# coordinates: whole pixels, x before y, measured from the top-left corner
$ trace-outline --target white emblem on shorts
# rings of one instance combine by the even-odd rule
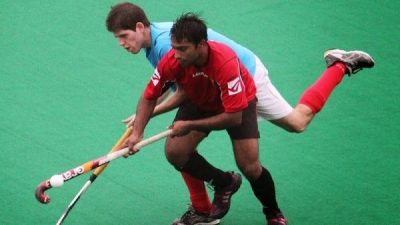
[[[228,82],[228,95],[234,95],[240,93],[242,90],[241,80],[240,77],[238,77]]]
[[[154,72],[154,73],[151,78],[151,80],[154,86],[158,86],[156,85],[158,84],[160,80],[160,76],[158,71],[157,68]]]

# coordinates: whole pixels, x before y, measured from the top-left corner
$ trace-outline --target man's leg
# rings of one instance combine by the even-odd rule
[[[263,96],[267,96],[266,91],[260,93],[261,96],[257,96],[260,102],[257,109],[261,117],[269,120],[274,124],[281,127],[290,132],[303,132],[316,114],[322,109],[328,98],[335,88],[342,80],[345,74],[352,75],[364,68],[370,68],[374,66],[374,60],[367,53],[360,51],[351,51],[347,52],[342,50],[335,49],[326,51],[324,55],[328,68],[324,71],[318,80],[305,91],[300,99],[299,103],[291,112],[284,116],[284,113],[288,111],[289,107],[285,99],[283,99],[273,85],[269,82],[268,73],[265,68],[267,80],[267,84],[260,83],[261,87],[257,86],[258,89],[266,89],[273,94],[268,96],[273,96],[272,101]],[[263,64],[257,66],[263,67]]]
[[[182,177],[188,189],[191,202],[192,206],[197,212],[204,213],[209,213],[211,209],[211,202],[209,199],[209,197],[203,181],[195,178],[188,174],[184,172],[181,172]]]
[[[245,139],[233,140],[233,145],[236,162],[239,168],[248,180],[250,183],[253,191],[258,200],[260,201],[263,206],[263,211],[265,215],[269,225],[275,224],[278,225],[286,225],[287,221],[278,206],[276,198],[274,182],[272,176],[266,168],[262,166],[259,160],[258,139],[254,138],[249,139]]]
[[[225,186],[230,184],[230,177],[226,173],[219,169],[213,166],[204,158],[199,154],[196,150],[197,145],[202,141],[207,134],[197,131],[192,131],[187,135],[179,137],[168,137],[166,143],[165,150],[166,156],[169,162],[179,171],[184,172],[198,179],[202,180],[206,182],[210,182],[218,186]]]
[[[211,225],[219,223],[219,219],[212,219],[209,215],[210,211],[210,201],[202,179],[197,179],[187,172],[181,171],[183,177],[190,194],[191,205],[188,211],[183,214],[180,219],[174,221],[173,225],[191,225],[198,224]],[[174,120],[189,120],[198,119],[210,116],[212,116],[212,114],[203,113],[199,110],[189,101],[186,101],[180,107]],[[183,163],[178,164],[181,168],[192,157],[197,158],[198,154],[194,154],[198,143],[206,137],[207,133],[192,131],[188,137],[189,143],[192,142],[187,148],[192,149],[189,155],[187,155]],[[180,137],[176,137],[173,139],[167,139],[169,144],[165,147],[169,149],[167,155],[173,155],[175,151],[182,147],[187,149],[179,142],[181,141]],[[175,160],[170,157],[170,161]],[[176,163],[171,163],[176,166]]]
[[[195,182],[188,185],[191,193],[194,191],[204,191],[206,194],[206,190],[194,185],[200,185],[204,187],[204,181],[213,183],[214,185],[223,187],[231,184],[231,178],[230,174],[216,168],[207,162],[196,150],[197,145],[202,141],[207,134],[196,131],[192,131],[188,135],[181,137],[167,138],[166,147],[166,156],[169,162],[178,170],[185,174],[186,178],[189,178],[190,182],[194,180]],[[204,212],[198,211],[191,206],[188,211],[178,220],[172,224],[182,224],[186,225],[199,224],[212,225],[220,223],[218,219],[209,218],[209,212]],[[207,193],[204,197],[208,200],[208,196]],[[199,179],[201,183],[197,182]]]
[[[326,69],[322,74],[318,80],[305,91],[300,99],[299,104],[294,108],[292,112],[283,118],[272,121],[271,122],[280,126],[291,132],[300,132],[304,131],[315,115],[317,113],[321,110],[336,86],[341,82],[344,76],[346,71],[346,66],[342,63],[337,63],[332,66]]]
[[[203,181],[199,179],[192,177],[189,173],[181,172],[182,177],[188,189],[189,193],[190,200],[194,209],[198,212],[203,213],[209,213],[211,208],[211,202],[208,196],[208,194]],[[204,139],[206,134],[199,132],[195,132],[191,134],[192,138],[191,139],[195,143],[185,143],[189,146],[181,146],[184,148],[192,149],[196,149],[197,143]],[[176,144],[176,142],[182,141],[178,137],[174,137],[176,138],[171,139],[168,143]],[[168,151],[182,151],[174,147],[167,147],[171,150]],[[190,159],[188,155],[185,160]],[[193,154],[193,151],[188,154]]]
[[[280,211],[276,200],[274,183],[272,177],[266,168],[262,166],[259,160],[259,145],[258,140],[260,137],[258,128],[256,107],[257,99],[251,101],[246,109],[242,111],[242,125],[228,129],[229,134],[232,142],[236,163],[242,172],[249,181],[255,195],[263,205],[263,210],[269,225],[287,225],[287,221]]]
[[[220,223],[220,219],[215,219],[210,217],[210,213],[212,205],[210,201],[203,181],[195,178],[184,172],[180,172],[188,189],[190,197],[191,204],[188,209],[181,217],[174,220],[172,225],[216,225]]]

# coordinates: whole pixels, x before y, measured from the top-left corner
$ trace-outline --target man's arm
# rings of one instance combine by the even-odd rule
[[[133,146],[143,138],[143,136],[144,130],[147,124],[151,117],[153,111],[155,107],[157,100],[148,100],[146,99],[142,96],[139,101],[136,112],[135,122],[133,125],[131,134],[127,140],[126,144],[130,149],[129,154],[133,154],[139,150],[137,149],[133,149]]]
[[[159,115],[170,111],[176,108],[183,103],[186,99],[185,91],[182,89],[178,87],[176,91],[173,93],[171,97],[164,100],[163,102],[159,103],[159,98],[153,112],[151,117],[154,117]],[[134,125],[136,114],[134,114],[129,117],[123,120],[123,122],[127,124],[127,127]]]
[[[156,106],[153,112],[152,117],[168,112],[176,108],[183,103],[186,98],[185,91],[177,85],[177,90],[173,94],[172,96]]]
[[[197,120],[177,121],[172,125],[173,132],[172,136],[182,136],[188,134],[192,130],[220,130],[239,125],[242,123],[242,111],[238,111],[240,112],[228,113],[225,112],[214,116],[202,119]]]

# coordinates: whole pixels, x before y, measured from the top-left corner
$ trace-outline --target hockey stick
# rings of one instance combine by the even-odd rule
[[[84,194],[89,187],[96,179],[108,165],[108,163],[106,163],[96,169],[77,194],[69,204],[66,209],[57,222],[56,225],[60,225],[63,222],[82,195]],[[113,152],[119,149],[122,144],[124,144],[124,143],[131,133],[133,127],[129,127],[116,143],[113,147],[110,152]]]
[[[74,178],[90,171],[104,164],[111,162],[111,161],[121,157],[129,152],[129,148],[125,148],[118,151],[113,152],[101,157],[94,160],[89,161],[75,168],[68,170],[58,176],[62,176],[63,182],[68,181]],[[50,179],[48,179],[39,184],[40,185],[36,188],[35,195],[36,199],[40,202],[45,204],[49,203],[50,199],[44,192],[53,187],[50,183]],[[172,133],[172,130],[168,129],[168,130],[162,132],[158,134],[141,141],[134,146],[139,149],[149,144],[166,137]]]

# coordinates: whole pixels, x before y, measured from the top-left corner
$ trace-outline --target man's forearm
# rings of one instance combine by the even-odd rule
[[[188,120],[189,124],[191,130],[220,130],[235,126],[240,125],[242,121],[242,112],[240,111],[241,112],[229,113],[223,113],[210,117],[202,119],[189,121]]]
[[[133,133],[135,133],[142,136],[145,128],[147,124],[150,119],[157,102],[156,100],[148,100],[146,99],[142,96],[137,106],[136,113],[135,122],[133,125]]]
[[[152,117],[154,117],[160,114],[162,114],[170,111],[176,108],[183,103],[186,98],[186,97],[183,91],[179,89],[172,95],[172,96],[156,106],[152,114]]]

